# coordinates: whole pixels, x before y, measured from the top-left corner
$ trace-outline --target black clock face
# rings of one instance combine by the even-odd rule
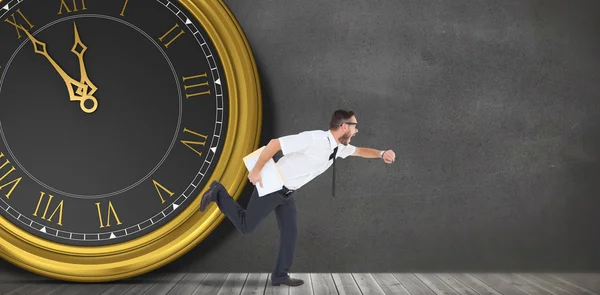
[[[2,216],[19,227],[42,238],[64,244],[97,246],[124,242],[150,233],[176,216],[199,194],[218,162],[227,129],[228,100],[226,81],[220,59],[207,33],[189,12],[175,2],[151,0],[90,1],[80,0],[13,0],[0,3],[0,204]]]

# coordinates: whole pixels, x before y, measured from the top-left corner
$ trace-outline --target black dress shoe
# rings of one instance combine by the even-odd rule
[[[304,281],[300,279],[288,278],[288,279],[277,281],[272,281],[272,286],[275,286],[286,285],[294,287],[295,286],[299,286],[303,284],[304,282]]]
[[[205,211],[207,206],[212,202],[213,202],[216,195],[219,184],[217,180],[213,181],[209,187],[209,188],[204,194],[201,200],[200,207],[200,211],[203,212]]]

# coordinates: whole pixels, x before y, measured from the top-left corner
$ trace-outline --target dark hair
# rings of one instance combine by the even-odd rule
[[[352,111],[340,110],[336,110],[333,114],[331,118],[330,125],[330,130],[335,130],[339,129],[342,124],[347,120],[351,118],[355,113]]]

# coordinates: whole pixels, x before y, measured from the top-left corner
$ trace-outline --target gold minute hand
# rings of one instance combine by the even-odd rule
[[[76,88],[86,94],[88,86],[84,83],[78,81],[70,77],[53,59],[48,53],[46,49],[46,44],[40,41],[34,37],[23,27],[19,25],[17,28],[23,30],[32,42],[34,48],[34,52],[43,56],[46,57],[51,64],[59,74],[64,81],[67,87],[69,94],[70,100],[81,100],[80,105],[82,109],[88,113],[93,112],[97,106],[97,102],[93,107],[91,111],[86,111],[85,106],[83,106],[84,101],[74,93],[74,87],[78,87]]]
[[[71,97],[71,100],[79,100],[81,109],[87,113],[91,113],[95,111],[98,105],[96,98],[92,95],[96,92],[97,88],[88,78],[83,57],[84,54],[87,48],[81,41],[77,28],[75,21],[74,23],[74,30],[75,40],[74,45],[71,51],[77,55],[79,61],[80,67],[81,78],[80,83],[81,83],[87,86],[83,87],[79,87],[77,90],[77,94],[80,96],[75,98]],[[92,102],[92,108],[87,108],[84,103],[89,100]],[[81,52],[77,51],[78,47],[81,47]]]
[[[74,45],[71,51],[76,54],[79,60],[81,77],[81,82],[87,85],[89,89],[89,93],[85,94],[91,96],[97,91],[97,87],[92,83],[87,75],[87,72],[85,67],[85,63],[83,57],[84,54],[88,47],[84,45],[79,36],[77,27],[74,21],[74,28],[75,40]],[[79,92],[84,90],[82,89],[78,89],[78,93],[78,94],[83,95]],[[82,48],[80,52],[78,50],[78,46]]]

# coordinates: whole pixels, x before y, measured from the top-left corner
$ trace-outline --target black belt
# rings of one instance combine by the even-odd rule
[[[291,190],[284,186],[283,186],[281,190],[280,189],[281,193],[282,193],[286,195],[287,195],[294,192],[296,190]]]

